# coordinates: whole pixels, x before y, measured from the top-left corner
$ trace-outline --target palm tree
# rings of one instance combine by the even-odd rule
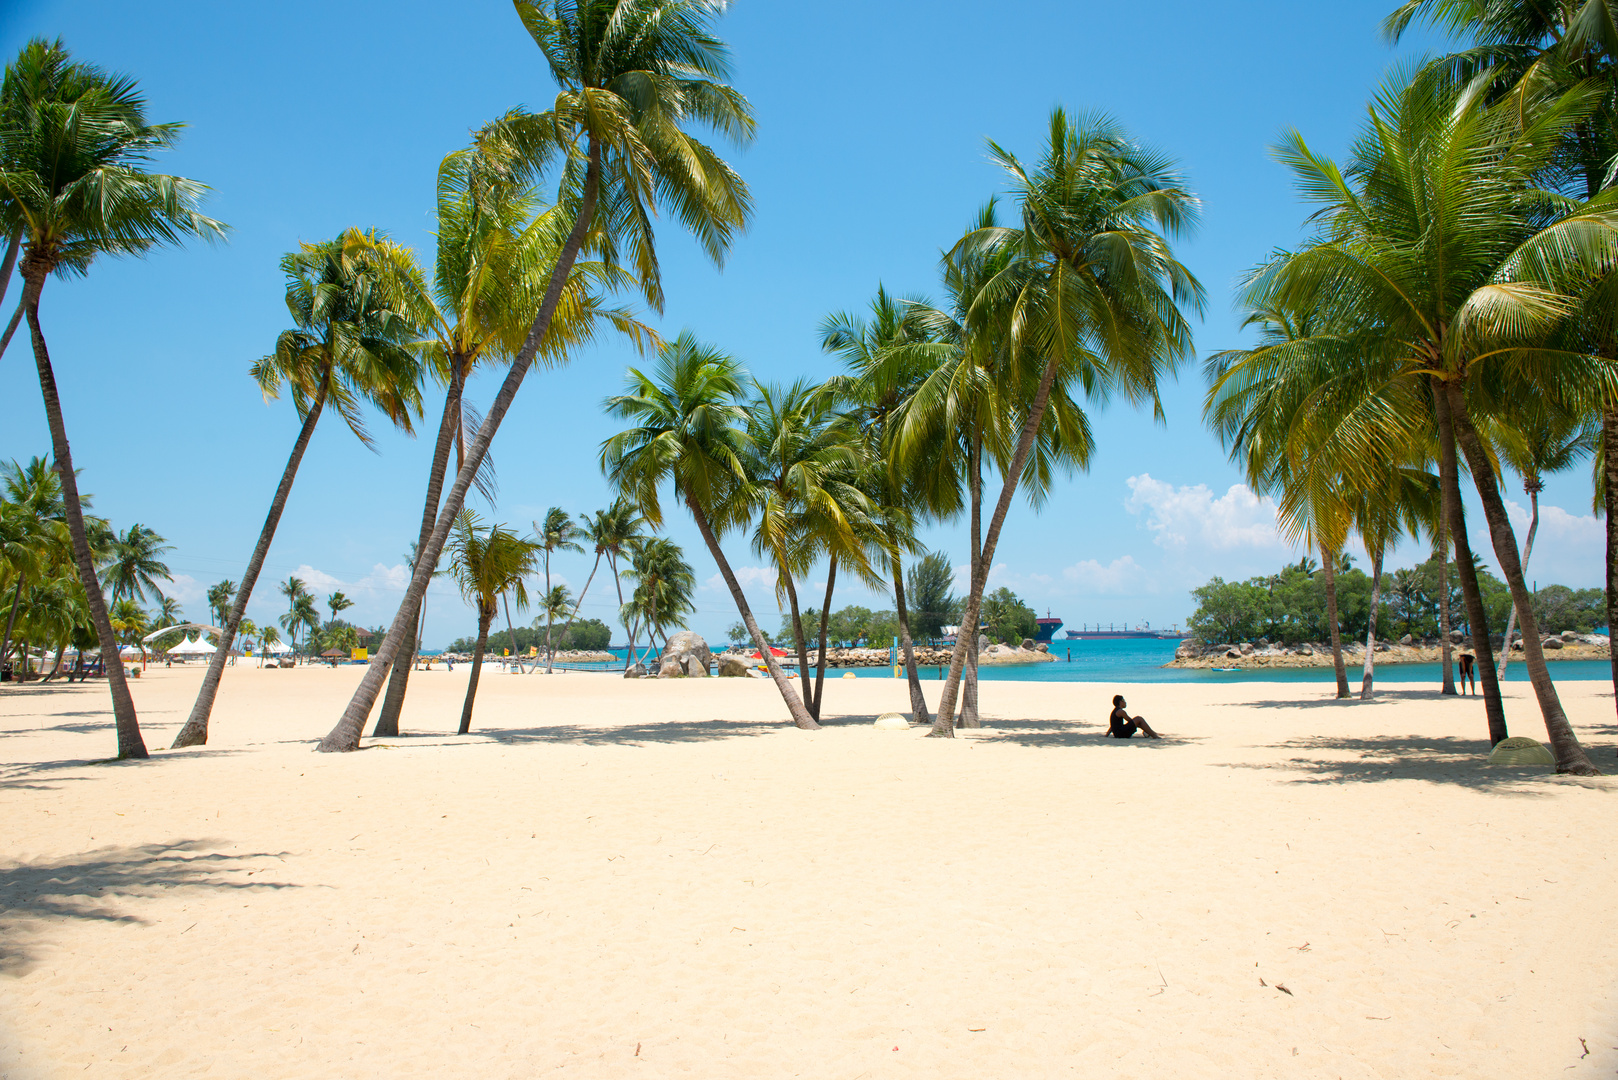
[[[161,595],[157,580],[173,580],[167,566],[159,556],[173,549],[153,530],[136,522],[119,535],[112,546],[112,561],[102,570],[101,581],[113,602],[123,599],[146,600],[145,589]]]
[[[828,557],[827,594],[820,618],[821,641],[820,656],[824,660],[824,631],[839,560],[852,564],[866,578],[873,576],[862,540],[870,534],[871,503],[857,485],[861,464],[861,435],[852,418],[838,413],[835,385],[817,385],[803,379],[786,388],[755,383],[753,400],[746,407],[748,423],[741,462],[746,481],[736,496],[750,504],[747,511],[756,521],[752,538],[753,551],[773,561],[777,573],[776,601],[787,600],[808,713],[818,721],[818,683],[811,685],[806,640],[794,578],[807,572],[823,554]]]
[[[1382,597],[1384,560],[1387,552],[1403,535],[1416,536],[1435,527],[1439,514],[1437,477],[1426,471],[1426,461],[1418,467],[1398,463],[1380,471],[1381,482],[1360,488],[1350,496],[1352,519],[1370,558],[1372,566],[1372,582],[1360,700],[1370,700],[1373,690],[1377,629]]]
[[[112,602],[109,618],[112,626],[125,645],[136,645],[141,649],[143,667],[146,662],[147,651],[142,639],[150,629],[150,618],[135,600],[126,598]],[[104,666],[111,667],[118,663],[119,651],[115,650]]]
[[[528,600],[523,578],[534,572],[539,546],[498,524],[491,525],[486,532],[480,531],[480,521],[474,512],[464,509],[457,518],[455,535],[449,550],[450,571],[468,602],[473,604],[478,613],[478,631],[469,683],[458,730],[459,735],[469,733],[475,697],[490,626],[497,611],[497,599],[508,590],[512,591],[520,607],[525,607]]]
[[[354,606],[354,602],[339,590],[329,595],[326,602],[332,616],[332,622],[336,622],[341,612]]]
[[[297,646],[297,628],[303,624],[299,614],[300,602],[310,599],[306,584],[303,580],[295,576],[291,576],[284,582],[279,583],[278,592],[288,600],[288,612],[278,620],[282,628],[287,631],[291,639],[291,646],[295,651]]]
[[[551,673],[551,643],[548,631],[556,617],[565,617],[572,606],[572,598],[566,584],[559,584],[545,589],[538,599],[537,605],[539,613],[533,623],[537,630],[542,619],[547,629],[547,673]]]
[[[1519,474],[1531,506],[1530,522],[1524,541],[1521,562],[1525,575],[1539,524],[1539,498],[1545,474],[1566,470],[1593,451],[1601,424],[1599,417],[1575,418],[1559,415],[1542,407],[1544,402],[1527,402],[1522,410],[1525,422],[1520,428],[1503,430],[1498,441],[1500,456]],[[1507,621],[1499,664],[1499,678],[1503,681],[1510,657],[1517,612],[1514,604]]]
[[[728,530],[743,526],[748,507],[740,494],[745,481],[742,460],[746,452],[745,411],[741,404],[745,376],[740,364],[685,332],[662,349],[652,374],[629,368],[624,392],[607,400],[608,414],[630,421],[634,426],[608,439],[602,446],[601,464],[613,486],[636,505],[653,528],[663,523],[659,489],[667,481],[692,516],[797,727],[811,730],[819,727],[783,673],[757,623],[718,539]]]
[[[441,163],[438,177],[436,250],[431,278],[407,250],[378,251],[379,260],[398,304],[424,332],[428,368],[448,388],[428,477],[422,518],[415,547],[425,551],[437,519],[452,444],[457,474],[465,464],[465,447],[482,420],[463,395],[467,377],[480,366],[510,360],[520,354],[567,230],[566,206],[544,208],[535,187],[511,179],[475,148],[451,153]],[[535,356],[549,364],[564,363],[572,350],[592,339],[603,319],[628,335],[637,345],[656,336],[621,309],[602,307],[595,290],[618,284],[624,274],[601,262],[576,263]],[[373,736],[395,736],[419,635],[420,611],[406,621],[406,636],[397,649]],[[491,458],[486,456],[472,482],[492,502],[495,481]]]
[[[222,626],[224,634],[204,676],[194,707],[172,745],[176,748],[206,743],[211,711],[233,639],[266,558],[304,454],[324,409],[330,405],[364,446],[373,446],[362,412],[366,402],[374,406],[400,430],[412,432],[411,414],[420,415],[421,363],[411,347],[416,329],[393,308],[376,266],[377,254],[395,250],[381,234],[350,229],[329,242],[303,245],[280,263],[287,280],[286,303],[296,328],[280,333],[274,353],[255,362],[251,373],[267,400],[289,388],[301,425],[239,589]]]
[[[280,642],[280,632],[275,626],[269,625],[260,629],[258,634],[261,660],[267,655],[270,647]]]
[[[228,619],[232,599],[237,589],[237,583],[227,578],[207,589],[206,598],[209,608],[209,615],[216,625],[223,627]]]
[[[1140,145],[1111,119],[1096,116],[1071,124],[1060,107],[1052,112],[1046,149],[1039,165],[1031,170],[1007,150],[990,142],[991,155],[1006,170],[1021,217],[1020,228],[989,226],[973,231],[956,246],[959,254],[1006,260],[973,300],[967,318],[992,321],[1014,311],[994,349],[1002,363],[997,377],[1018,420],[1008,459],[1000,468],[1003,485],[974,565],[975,571],[932,735],[952,737],[962,672],[975,641],[986,577],[1013,496],[1029,479],[1024,470],[1043,464],[1034,454],[1055,388],[1070,385],[1084,387],[1094,398],[1115,393],[1134,403],[1150,403],[1161,418],[1157,381],[1190,352],[1190,332],[1181,305],[1200,310],[1204,293],[1192,274],[1174,258],[1167,239],[1192,227],[1199,207],[1167,158]],[[1087,452],[1088,430],[1084,427],[1066,438],[1074,453]],[[920,452],[914,441],[901,452],[911,458]]]
[[[665,538],[650,538],[636,546],[625,574],[634,585],[627,609],[635,620],[647,627],[649,644],[661,651],[656,639],[661,636],[666,647],[668,627],[684,627],[686,615],[695,611],[692,595],[695,587],[695,576],[678,545]]]
[[[9,113],[0,135],[0,160],[6,168],[0,188],[0,215],[9,224],[21,223],[26,252],[19,264],[23,281],[22,305],[27,319],[79,574],[103,653],[113,655],[117,644],[99,584],[88,539],[56,380],[39,317],[40,296],[49,274],[85,274],[98,254],[133,255],[192,236],[222,236],[225,227],[196,210],[206,188],[185,178],[147,173],[143,167],[149,157],[176,144],[179,126],[147,124],[144,101],[132,79],[105,75],[84,65],[73,65],[62,46],[35,40],[23,49],[6,76],[60,91],[77,79],[83,91],[57,95],[45,90]],[[119,758],[147,756],[133,702],[120,665],[106,666],[117,728]]]
[[[550,507],[543,522],[534,521],[536,543],[543,552],[543,562],[545,581],[545,595],[548,599],[552,594],[550,565],[552,553],[558,551],[583,553],[584,548],[574,539],[582,534],[569,515],[559,507]],[[552,621],[554,617],[547,607],[546,613],[546,638],[547,674],[553,674]],[[558,613],[565,615],[565,607]]]
[[[632,549],[642,538],[640,529],[643,519],[633,505],[619,497],[608,507],[593,514],[580,516],[581,526],[578,533],[593,547],[595,557],[591,572],[573,605],[564,630],[564,638],[568,637],[603,556],[607,557],[619,598],[619,609],[623,608],[622,590],[617,567],[617,559]],[[628,655],[633,656],[633,645],[631,640]],[[629,662],[626,656],[626,669]]]
[[[1565,132],[1590,116],[1592,97],[1585,89],[1547,98],[1525,91],[1492,106],[1474,86],[1457,92],[1438,78],[1425,76],[1383,90],[1346,173],[1292,133],[1279,151],[1309,197],[1321,203],[1316,241],[1262,272],[1248,291],[1255,306],[1282,302],[1300,310],[1334,304],[1349,309],[1362,329],[1361,359],[1346,365],[1368,394],[1400,402],[1387,410],[1388,425],[1402,425],[1407,444],[1437,424],[1442,497],[1463,583],[1470,569],[1459,492],[1457,449],[1464,455],[1488,523],[1492,545],[1523,624],[1525,661],[1560,770],[1586,775],[1594,771],[1569,724],[1544,661],[1514,534],[1500,494],[1494,466],[1474,418],[1539,395],[1568,412],[1587,412],[1618,388],[1612,363],[1585,352],[1550,347],[1549,341],[1588,281],[1605,276],[1618,259],[1618,193],[1606,193],[1578,206],[1536,184],[1552,165]],[[1479,609],[1469,617],[1485,690],[1495,681],[1486,620]],[[1491,715],[1491,738],[1504,736],[1504,723]]]
[[[685,130],[689,123],[705,125],[739,144],[750,140],[754,123],[748,102],[723,81],[728,75],[727,50],[709,28],[729,4],[720,0],[517,0],[517,11],[561,89],[550,112],[535,115],[517,109],[481,133],[480,142],[493,160],[507,163],[519,177],[535,176],[559,157],[562,162],[558,201],[573,218],[530,329],[479,429],[428,538],[395,622],[336,727],[319,746],[324,751],[353,751],[399,641],[408,628],[470,486],[547,333],[571,270],[586,245],[613,264],[620,249],[629,251],[642,295],[659,311],[663,295],[651,222],[661,206],[671,209],[715,262],[721,262],[735,236],[745,227],[752,206],[745,184],[715,152]]]
[[[0,578],[11,584],[12,594],[0,640],[0,664],[9,654],[16,622],[23,606],[22,597],[30,579],[53,577],[71,569],[72,552],[59,479],[54,469],[42,458],[35,456],[24,466],[12,460],[0,468]]]

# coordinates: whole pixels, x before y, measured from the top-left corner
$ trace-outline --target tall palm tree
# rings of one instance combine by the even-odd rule
[[[25,252],[19,264],[23,281],[22,303],[29,329],[79,574],[104,655],[116,654],[116,644],[88,541],[56,378],[39,317],[39,302],[47,276],[85,274],[98,254],[134,255],[193,236],[212,238],[222,235],[225,228],[196,209],[206,189],[193,181],[144,171],[149,157],[175,145],[179,125],[152,125],[146,121],[144,100],[132,79],[94,72],[96,86],[58,97],[47,91],[8,112],[0,149],[0,204],[5,222],[22,225]],[[6,74],[45,87],[62,84],[57,74],[75,67],[60,44],[31,41]],[[132,698],[119,664],[107,664],[121,758],[147,756]]]
[[[913,337],[914,321],[907,318],[909,309],[924,306],[920,299],[898,300],[879,285],[867,318],[840,311],[829,316],[821,323],[821,349],[841,357],[850,375],[841,381],[840,393],[850,402],[867,441],[863,464],[868,491],[888,542],[891,577],[913,718],[918,723],[931,724],[931,717],[920,682],[905,591],[904,551],[916,549],[913,543],[915,523],[924,515],[943,520],[958,510],[958,485],[917,482],[938,469],[923,470],[921,476],[899,473],[886,450],[893,438],[892,421],[900,404],[915,391],[929,369],[924,363],[891,361]]]
[[[524,578],[535,571],[539,546],[497,523],[482,531],[478,517],[473,511],[463,510],[457,518],[455,536],[449,549],[450,571],[468,602],[473,604],[478,614],[478,630],[469,682],[458,729],[459,734],[469,733],[478,683],[490,625],[497,612],[497,600],[510,589],[520,608],[528,603]]]
[[[537,598],[537,606],[539,613],[534,622],[536,630],[542,619],[548,629],[557,617],[565,617],[572,606],[572,599],[569,588],[563,583],[548,588]],[[547,656],[550,656],[551,643],[548,635],[547,640]],[[552,669],[548,658],[547,663],[548,674]]]
[[[619,609],[624,605],[616,560],[631,550],[642,538],[640,531],[643,519],[631,503],[619,497],[608,507],[589,515],[581,515],[579,534],[593,549],[595,556],[591,572],[569,612],[563,636],[567,638],[603,557],[607,557],[619,597]],[[628,655],[633,656],[633,646],[631,641]]]
[[[424,332],[428,368],[447,389],[428,477],[423,512],[415,547],[425,551],[437,519],[452,445],[457,474],[465,463],[467,445],[482,419],[465,398],[466,379],[479,367],[509,361],[520,353],[569,226],[565,206],[544,207],[536,189],[494,166],[474,147],[445,156],[438,173],[436,247],[431,276],[407,250],[377,251],[395,301]],[[602,305],[597,292],[623,282],[624,272],[600,262],[582,261],[575,264],[535,356],[546,364],[563,363],[573,350],[590,341],[604,322],[627,334],[637,346],[656,337],[622,309]],[[398,646],[373,736],[396,736],[419,634],[419,612],[406,622],[406,637]],[[492,458],[487,455],[472,481],[492,503],[494,482]]]
[[[1540,519],[1539,500],[1545,474],[1567,470],[1593,452],[1602,423],[1599,416],[1570,417],[1545,409],[1542,401],[1524,403],[1521,427],[1503,430],[1498,441],[1499,455],[1522,479],[1523,488],[1530,501],[1530,523],[1524,539],[1521,563],[1525,574],[1531,557]],[[1507,621],[1499,663],[1499,678],[1503,681],[1510,657],[1517,612],[1514,604]]]
[[[291,639],[290,645],[295,650],[297,646],[297,630],[302,624],[299,614],[300,602],[310,598],[306,583],[296,576],[291,576],[285,581],[278,584],[278,590],[288,603],[288,612],[278,620],[282,628],[287,631]]]
[[[600,460],[610,482],[638,507],[650,526],[662,525],[661,487],[667,482],[691,514],[797,727],[816,730],[819,726],[785,676],[755,618],[719,541],[726,531],[743,526],[749,509],[741,491],[746,482],[742,456],[748,452],[742,399],[745,375],[739,363],[685,332],[661,349],[657,365],[650,374],[630,368],[624,392],[607,400],[608,413],[635,425],[605,441]]]
[[[1492,411],[1509,411],[1511,402],[1538,394],[1569,412],[1588,412],[1609,394],[1618,400],[1618,372],[1611,361],[1586,352],[1551,347],[1550,340],[1588,281],[1606,276],[1618,261],[1618,194],[1606,193],[1579,205],[1537,185],[1554,163],[1564,132],[1590,116],[1594,98],[1586,88],[1551,97],[1524,91],[1493,105],[1473,86],[1458,90],[1436,77],[1420,76],[1381,92],[1346,172],[1290,134],[1279,152],[1307,196],[1320,204],[1315,241],[1261,273],[1248,292],[1257,304],[1282,302],[1299,309],[1333,304],[1350,308],[1362,327],[1362,359],[1346,365],[1370,396],[1396,396],[1403,404],[1387,409],[1389,425],[1403,424],[1407,443],[1437,424],[1442,497],[1464,584],[1469,567],[1460,503],[1458,454],[1464,457],[1483,507],[1493,548],[1522,620],[1526,666],[1561,771],[1588,775],[1594,771],[1567,720],[1544,660],[1514,533],[1497,484],[1496,469],[1477,425]],[[1485,613],[1473,610],[1470,620],[1485,688],[1495,680]],[[1491,716],[1491,738],[1504,735],[1504,725]],[[1431,411],[1409,406],[1425,396]]]
[[[634,587],[627,607],[635,619],[647,628],[649,645],[662,651],[656,640],[661,636],[665,647],[667,643],[667,628],[686,626],[685,616],[696,610],[692,598],[695,586],[695,576],[680,547],[667,538],[649,538],[635,548],[625,573]]]
[[[853,565],[866,578],[873,576],[863,541],[871,532],[872,505],[857,484],[861,466],[861,436],[853,418],[838,411],[836,387],[801,380],[785,388],[755,382],[753,399],[747,404],[748,423],[741,462],[745,481],[737,496],[749,503],[748,513],[755,521],[751,547],[775,564],[777,603],[786,598],[809,716],[819,719],[818,685],[811,684],[806,637],[794,578],[808,572],[823,554],[828,558],[827,597],[820,610],[822,640],[839,561]],[[824,639],[819,652],[824,659]]]
[[[364,446],[373,447],[364,417],[364,407],[371,404],[401,431],[412,432],[412,415],[420,416],[421,361],[412,347],[417,328],[396,310],[377,265],[378,254],[393,251],[395,246],[379,233],[349,229],[331,241],[306,245],[284,257],[281,266],[287,280],[286,303],[295,327],[279,334],[274,353],[255,362],[250,372],[267,400],[289,388],[301,425],[243,578],[223,625],[222,641],[210,661],[191,712],[172,745],[176,748],[206,743],[210,715],[233,640],[267,556],[304,455],[323,412],[329,405]]]
[[[703,125],[740,144],[751,139],[754,118],[747,100],[725,83],[729,67],[726,47],[710,32],[713,21],[728,8],[726,0],[514,0],[521,22],[539,47],[560,90],[551,110],[537,115],[517,110],[482,132],[481,141],[493,159],[508,162],[518,176],[535,176],[559,158],[562,162],[558,201],[573,218],[526,338],[468,450],[468,457],[447,494],[395,621],[338,724],[319,746],[324,751],[353,751],[400,640],[408,628],[466,493],[548,330],[576,260],[587,245],[610,264],[627,248],[642,295],[659,311],[663,296],[652,221],[660,207],[671,209],[715,262],[720,262],[750,215],[751,203],[745,184],[714,150],[689,134],[688,124]]]
[[[990,152],[1006,173],[1020,214],[1020,227],[986,226],[966,236],[957,249],[992,260],[1004,254],[1007,263],[982,288],[969,310],[969,321],[1014,312],[996,349],[1005,363],[998,375],[1015,410],[1009,458],[999,469],[1004,480],[983,540],[932,735],[952,737],[962,672],[975,641],[985,582],[1012,499],[1027,477],[1054,390],[1060,385],[1080,386],[1095,400],[1115,394],[1135,403],[1149,403],[1161,419],[1157,382],[1191,352],[1190,330],[1181,306],[1201,310],[1202,287],[1173,254],[1167,238],[1187,231],[1196,221],[1199,205],[1165,156],[1144,147],[1108,117],[1086,117],[1073,124],[1060,107],[1052,112],[1046,147],[1039,165],[1030,169],[1009,151],[991,142]]]
[[[102,571],[101,581],[111,600],[129,599],[144,602],[148,588],[155,594],[161,595],[158,580],[172,581],[168,566],[159,557],[173,549],[150,527],[135,523],[118,535],[111,552],[112,560]]]
[[[338,589],[328,596],[326,603],[331,613],[333,623],[337,620],[341,612],[354,606],[354,602]]]
[[[25,466],[13,461],[0,466],[0,578],[12,587],[4,629],[0,633],[0,664],[9,654],[16,622],[23,607],[23,595],[29,581],[55,577],[71,571],[72,551],[59,479],[54,469],[43,459],[35,455]]]
[[[223,627],[228,620],[232,600],[237,589],[237,583],[227,578],[217,583],[207,590],[206,598],[209,608],[209,615],[216,625]]]
[[[1457,37],[1472,37],[1471,47],[1433,62],[1434,66],[1456,76],[1491,80],[1495,95],[1521,90],[1528,84],[1567,89],[1581,84],[1597,89],[1598,96],[1590,117],[1561,131],[1559,153],[1568,175],[1564,187],[1589,199],[1613,187],[1616,178],[1610,164],[1618,153],[1618,14],[1610,0],[1499,0],[1458,3],[1441,0],[1407,0],[1385,20],[1384,30],[1396,42],[1417,18]],[[1599,407],[1601,452],[1597,462],[1597,506],[1606,516],[1606,598],[1608,626],[1618,624],[1618,400],[1610,396]],[[1597,279],[1570,327],[1582,348],[1608,359],[1618,355],[1618,280],[1611,273]],[[1614,650],[1611,662],[1615,709],[1618,705],[1618,652]],[[1508,631],[1504,655],[1511,651]]]
[[[551,555],[558,551],[583,553],[584,548],[575,540],[582,533],[570,516],[559,507],[550,507],[543,522],[533,521],[536,541],[543,553],[543,570],[545,578],[545,595],[548,599],[552,594],[551,569]],[[547,607],[546,613],[546,674],[553,674],[552,613]],[[557,613],[565,615],[566,607]]]

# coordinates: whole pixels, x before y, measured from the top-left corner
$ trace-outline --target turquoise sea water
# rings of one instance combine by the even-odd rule
[[[1177,683],[1242,681],[1333,684],[1335,674],[1330,667],[1219,672],[1210,670],[1163,668],[1172,659],[1179,642],[1172,640],[1055,641],[1050,651],[1059,658],[1055,663],[980,668],[980,678],[985,681]],[[1378,664],[1375,673],[1377,683],[1441,685],[1440,664]],[[1555,680],[1611,680],[1611,667],[1606,661],[1554,661],[1549,667]],[[859,678],[893,678],[889,667],[847,669]],[[1526,681],[1526,667],[1515,657],[1507,672],[1507,682]],[[1348,662],[1349,683],[1357,689],[1361,679],[1363,663]],[[941,678],[937,666],[920,668],[920,676],[927,681]],[[621,660],[625,650],[611,650]],[[829,668],[840,676],[844,670]]]
[[[1335,679],[1333,668],[1247,670],[1231,672],[1161,667],[1173,659],[1178,640],[1055,641],[1050,651],[1059,658],[1053,663],[1006,667],[980,667],[980,679],[1051,682],[1210,682],[1243,681],[1332,684]],[[1377,683],[1441,685],[1440,663],[1413,664],[1378,664],[1374,672]],[[1611,680],[1611,665],[1602,661],[1555,661],[1549,666],[1554,680]],[[1507,682],[1526,681],[1526,669],[1518,658],[1507,669]],[[858,677],[892,677],[890,669],[854,669]],[[1351,685],[1358,688],[1362,673],[1362,662],[1348,664]],[[937,666],[920,670],[923,679],[940,677]]]

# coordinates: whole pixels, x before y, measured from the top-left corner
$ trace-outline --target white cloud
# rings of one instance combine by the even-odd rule
[[[1591,515],[1574,515],[1555,505],[1541,504],[1539,529],[1536,535],[1536,544],[1542,539],[1573,545],[1605,545],[1605,523]],[[1524,543],[1531,520],[1530,510],[1510,500],[1504,501],[1519,543]]]
[[[1155,544],[1176,551],[1187,549],[1220,550],[1262,548],[1289,549],[1276,530],[1276,506],[1272,498],[1259,496],[1244,484],[1235,484],[1217,498],[1206,485],[1174,486],[1143,474],[1126,479],[1131,492],[1123,504],[1130,514],[1144,515],[1146,528],[1153,532]]]
[[[1143,592],[1156,592],[1155,582],[1132,556],[1126,555],[1104,565],[1093,559],[1081,561],[1063,569],[1062,574],[1065,581],[1079,587],[1083,592],[1104,595],[1137,595]]]
[[[1010,579],[1007,564],[1002,562],[992,564],[986,577],[985,592],[991,591],[999,585],[1007,583]],[[953,587],[963,595],[969,590],[970,582],[969,563],[963,563],[954,567]]]
[[[163,592],[183,605],[206,602],[206,588],[193,577],[186,574],[175,574]]]

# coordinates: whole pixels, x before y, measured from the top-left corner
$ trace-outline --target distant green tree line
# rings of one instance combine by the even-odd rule
[[[557,650],[605,650],[611,642],[611,629],[600,619],[577,620],[566,633],[560,627],[553,630],[552,642]],[[531,646],[544,652],[546,627],[542,624],[536,627],[515,627],[516,653],[526,654]],[[490,633],[488,647],[492,650],[510,649],[512,630],[501,629]],[[476,644],[473,636],[464,636],[451,642],[445,651],[470,653]]]
[[[1198,605],[1187,626],[1196,639],[1211,644],[1265,639],[1284,644],[1325,641],[1330,637],[1325,579],[1314,560],[1307,558],[1276,573],[1234,582],[1215,577],[1192,593]],[[1440,633],[1440,595],[1445,577],[1441,560],[1434,558],[1411,568],[1396,570],[1387,575],[1378,607],[1378,625],[1397,636],[1432,637]],[[1546,633],[1589,632],[1605,624],[1605,599],[1603,589],[1575,590],[1562,585],[1549,585],[1535,592],[1533,605],[1538,626]],[[1372,593],[1372,579],[1343,556],[1335,579],[1341,632],[1348,637],[1364,637],[1368,627]],[[1512,603],[1508,586],[1479,565],[1476,573],[1490,627],[1503,628]],[[1449,574],[1449,607],[1457,615],[1456,628],[1470,634],[1454,573]]]

